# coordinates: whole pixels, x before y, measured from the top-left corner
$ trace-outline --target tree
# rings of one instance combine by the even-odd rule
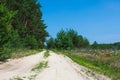
[[[71,49],[73,46],[72,40],[68,34],[67,33],[67,32],[62,29],[63,30],[60,30],[57,34],[57,38],[56,39],[58,47],[57,45],[57,47],[60,49]]]
[[[0,60],[5,59],[3,58],[8,58],[9,56],[6,51],[8,51],[8,48],[10,48],[10,41],[12,37],[12,30],[13,28],[11,24],[12,23],[11,20],[14,16],[16,12],[10,11],[7,9],[5,5],[1,4],[0,5]]]
[[[83,42],[83,46],[84,48],[89,46],[89,42],[87,38],[84,38]]]
[[[81,35],[79,35],[78,34],[77,38],[76,42],[77,40],[76,44],[76,48],[82,48],[84,45],[83,40],[83,36]]]
[[[48,47],[54,48],[54,47],[58,49],[64,49],[69,50],[77,48],[84,48],[89,46],[89,42],[87,38],[83,38],[80,34],[79,36],[78,34],[75,30],[71,29],[67,30],[66,31],[62,29],[63,30],[61,30],[57,33],[57,37],[55,39],[51,38],[49,39],[47,45],[48,43]]]
[[[56,48],[55,39],[51,37],[46,41],[47,43],[47,45],[48,49],[52,48]]]
[[[98,44],[95,40],[91,46],[93,49],[97,49],[98,48]]]
[[[74,48],[76,47],[77,49],[78,45],[78,34],[75,30],[71,29],[69,29],[68,31],[67,29],[67,34],[71,40]]]
[[[34,38],[37,43],[37,45],[35,46],[40,47],[42,48],[44,45],[45,39],[47,35],[48,37],[48,34],[45,29],[46,29],[46,25],[42,22],[44,22],[42,19],[42,12],[40,11],[41,5],[37,3],[37,0],[7,0],[3,2],[7,6],[9,10],[17,11],[18,12],[14,18],[13,21],[12,26],[13,24],[13,28],[16,34],[17,32],[20,38],[19,39],[21,40],[18,40],[22,42],[20,43],[24,45],[23,46],[25,45],[25,48],[27,44],[31,44],[32,43],[29,43],[25,44],[27,40],[28,38],[29,40],[30,36],[32,36],[31,38],[32,40],[34,35]],[[14,41],[16,40],[12,40],[12,42]],[[31,47],[33,46],[35,45],[31,45]]]
[[[42,19],[42,13],[40,9],[41,7],[41,5],[37,3],[37,0],[1,0],[0,3],[0,57],[2,57],[4,55],[8,56],[8,52],[9,54],[11,49],[12,50],[14,48],[28,48],[32,49],[39,48],[43,48],[44,46],[45,39],[48,35],[47,31],[45,30],[47,26],[45,25],[43,20]],[[5,53],[7,54],[4,54]]]

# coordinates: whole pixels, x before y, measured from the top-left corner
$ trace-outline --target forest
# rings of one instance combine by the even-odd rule
[[[87,38],[83,36],[78,34],[77,31],[76,31],[72,29],[68,29],[64,30],[62,29],[56,34],[56,38],[51,37],[47,40],[46,41],[48,50],[49,49],[59,49],[57,50],[62,49],[68,50],[75,49],[73,50],[78,49],[97,49],[104,50],[108,49],[119,50],[120,48],[120,42],[110,43],[109,44],[103,43],[98,43],[95,41],[91,44]]]
[[[40,11],[41,5],[39,4],[37,4],[37,0],[0,0],[0,60],[5,59],[10,57],[10,53],[14,50],[21,48],[26,48],[30,49],[43,48],[46,36],[48,36],[48,32],[45,30],[47,27],[42,19],[42,14],[41,9]]]
[[[79,35],[76,31],[72,29],[68,29],[64,30],[62,29],[56,34],[56,38],[51,37],[47,31],[46,30],[47,26],[46,25],[42,19],[41,5],[38,2],[37,4],[37,0],[1,0],[0,3],[0,60],[4,60],[5,59],[10,58],[12,52],[18,49],[24,49],[22,48],[33,49],[40,49],[48,47],[46,48],[50,49],[68,50],[79,49],[84,49],[82,48],[89,49],[120,49],[120,42],[113,43],[109,44],[98,44],[95,40],[93,44],[90,44],[89,40],[81,35]],[[49,38],[47,39],[45,38],[49,36]],[[46,42],[46,46],[45,44]]]
[[[3,61],[10,58],[14,58],[12,56],[15,58],[24,57],[22,56],[30,55],[37,52],[35,50],[43,49],[52,50],[58,52],[60,52],[72,59],[75,62],[79,64],[87,67],[93,70],[93,71],[100,72],[108,76],[113,78],[113,80],[117,80],[120,78],[119,74],[120,76],[119,70],[120,72],[120,63],[119,65],[120,57],[120,42],[109,43],[100,43],[96,41],[95,41],[92,43],[85,37],[82,35],[78,34],[78,32],[73,29],[61,29],[56,35],[56,37],[49,36],[50,34],[46,31],[47,26],[42,18],[41,6],[38,2],[37,4],[37,0],[0,0],[0,61]],[[27,49],[27,51],[24,50]]]

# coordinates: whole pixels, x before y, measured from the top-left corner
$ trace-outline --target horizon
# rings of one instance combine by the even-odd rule
[[[57,32],[58,32],[62,29],[73,29],[79,33],[77,34],[84,36],[82,37],[86,37],[89,41],[91,43],[93,43],[95,41],[97,41],[99,43],[110,43],[119,42],[120,40],[120,21],[120,1],[118,0],[69,0],[64,0],[58,1],[54,0],[50,1],[46,0],[38,0],[38,2],[42,5],[42,9],[41,10],[43,14],[43,19],[45,24],[48,26],[46,30],[47,30],[52,37],[56,37]]]

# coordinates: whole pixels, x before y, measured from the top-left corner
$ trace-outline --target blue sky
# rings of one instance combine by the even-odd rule
[[[48,26],[46,30],[48,31],[51,36],[55,37],[56,33],[62,29],[70,28],[75,30],[79,33],[77,34],[83,35],[83,36],[88,38],[91,43],[94,41],[96,41],[99,43],[111,43],[120,41],[120,0],[39,0],[39,1],[42,6],[43,20],[45,21],[44,23]]]

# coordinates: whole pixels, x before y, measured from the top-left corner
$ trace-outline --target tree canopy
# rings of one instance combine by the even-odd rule
[[[42,13],[40,9],[41,9],[41,5],[37,3],[37,0],[3,0],[1,1],[0,2],[0,56],[4,54],[6,54],[7,53],[2,51],[7,48],[7,49],[18,48],[30,48],[28,49],[43,48],[44,46],[45,39],[48,35],[48,32],[44,29],[46,29],[46,25],[45,25],[43,20],[42,19]]]
[[[86,37],[85,39],[83,36],[79,35],[78,34],[75,30],[71,29],[66,30],[66,31],[62,29],[63,30],[61,30],[57,33],[56,38],[52,38],[51,36],[51,38],[47,40],[47,44],[48,48],[55,48],[60,49],[64,49],[68,50],[78,48],[85,48],[89,46],[89,42]]]

